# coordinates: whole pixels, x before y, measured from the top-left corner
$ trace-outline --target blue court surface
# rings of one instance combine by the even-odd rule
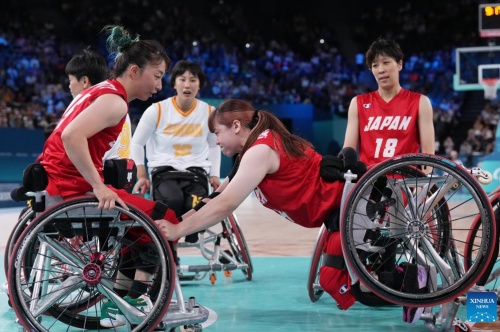
[[[183,297],[195,296],[197,302],[211,311],[208,321],[203,324],[203,331],[237,331],[241,332],[272,331],[300,332],[307,331],[376,331],[384,332],[391,331],[429,331],[421,320],[412,325],[402,321],[402,307],[370,308],[357,303],[347,311],[337,309],[332,298],[325,294],[315,304],[309,300],[306,286],[310,262],[308,257],[252,257],[254,273],[252,281],[247,281],[240,270],[233,271],[232,277],[225,277],[222,272],[216,272],[217,280],[213,286],[208,277],[198,281],[182,282]],[[17,331],[14,311],[7,305],[7,294],[0,293],[0,331]],[[181,257],[181,264],[195,264],[199,257]],[[458,317],[465,318],[465,307],[461,306]],[[5,277],[2,273],[0,281],[4,283]],[[67,331],[80,331],[74,327]]]

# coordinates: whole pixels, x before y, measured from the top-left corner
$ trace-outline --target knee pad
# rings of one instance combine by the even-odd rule
[[[323,249],[325,253],[330,259],[324,259],[325,263],[331,262],[331,264],[325,264],[320,269],[320,273],[319,282],[321,286],[336,302],[339,309],[346,310],[350,308],[356,301],[350,289],[350,276],[344,262],[340,240],[340,232],[334,232],[329,235]]]

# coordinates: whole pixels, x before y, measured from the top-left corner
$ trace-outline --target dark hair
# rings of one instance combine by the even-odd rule
[[[384,55],[388,56],[392,58],[398,63],[403,59],[404,55],[398,43],[392,39],[388,37],[380,37],[372,43],[365,56],[366,60],[366,65],[371,69],[372,64],[376,58],[380,55]]]
[[[209,119],[209,130],[214,133],[214,123],[215,119],[224,126],[230,127],[234,120],[238,120],[242,125],[246,126],[252,130],[248,139],[240,155],[242,156],[246,151],[257,139],[260,134],[267,129],[274,130],[281,138],[282,144],[277,144],[278,147],[283,149],[288,156],[299,157],[306,157],[305,148],[313,148],[312,144],[306,140],[289,132],[281,121],[274,115],[267,111],[261,110],[257,110],[248,102],[236,99],[230,99],[221,104],[215,111],[210,114]]]
[[[199,79],[200,90],[203,88],[206,81],[206,77],[204,72],[199,64],[191,61],[182,60],[177,62],[173,68],[170,77],[170,84],[173,89],[174,87],[176,78],[181,75],[188,71],[192,74]]]
[[[109,70],[105,58],[99,54],[91,50],[88,46],[83,52],[72,57],[65,67],[65,73],[68,75],[74,75],[79,81],[82,77],[87,76],[90,82],[90,85],[94,85],[108,78]]]
[[[152,40],[139,40],[139,35],[132,37],[130,33],[124,28],[122,26],[114,25],[108,25],[103,29],[106,33],[110,33],[107,39],[107,48],[110,54],[115,54],[115,65],[112,74],[114,78],[120,77],[127,69],[129,65],[134,64],[142,69],[150,64],[157,65],[164,61],[166,65],[167,71],[171,64],[171,61],[161,44]]]

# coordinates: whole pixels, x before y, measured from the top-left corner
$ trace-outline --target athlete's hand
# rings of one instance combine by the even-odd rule
[[[178,227],[167,220],[163,219],[158,219],[160,220],[155,220],[156,225],[157,224],[159,228],[165,235],[169,241],[175,241],[179,239],[180,237],[178,233]]]
[[[221,182],[219,177],[215,176],[210,176],[209,181],[209,182],[216,191],[219,186],[220,186]]]
[[[128,208],[124,201],[117,195],[117,193],[108,188],[106,185],[103,184],[93,189],[93,191],[99,202],[98,208],[102,210],[110,210],[114,208],[116,203],[117,203],[124,208],[128,210]]]
[[[142,178],[139,178],[134,186],[133,191],[133,193],[138,194],[145,195],[146,193],[149,189],[150,185],[150,181],[145,177],[140,177]]]

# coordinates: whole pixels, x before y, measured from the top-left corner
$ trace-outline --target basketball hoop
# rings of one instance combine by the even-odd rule
[[[486,99],[493,100],[497,99],[497,91],[500,85],[500,78],[483,78],[481,81],[481,85],[483,86],[484,90],[484,98]]]

